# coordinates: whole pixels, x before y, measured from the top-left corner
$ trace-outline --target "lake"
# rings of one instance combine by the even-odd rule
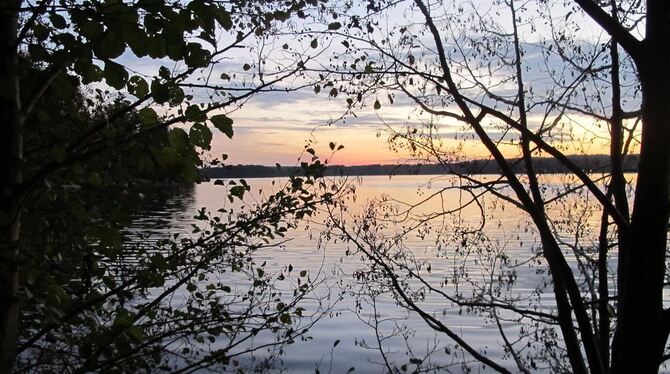
[[[370,201],[383,200],[379,221],[384,223],[377,234],[387,238],[386,244],[393,242],[399,232],[409,231],[397,245],[403,252],[403,263],[424,264],[413,269],[437,290],[463,297],[492,294],[501,299],[514,299],[516,304],[540,313],[552,311],[554,302],[545,264],[539,253],[539,242],[526,215],[510,204],[489,196],[476,203],[469,194],[457,188],[458,180],[452,177],[422,176],[368,176],[355,181],[356,198],[348,203],[350,219],[364,211]],[[351,244],[338,240],[322,241],[324,215],[320,215],[288,233],[289,240],[278,247],[260,250],[256,255],[256,263],[266,262],[268,271],[280,269],[291,263],[297,270],[308,270],[310,279],[321,281],[314,294],[302,303],[307,315],[320,311],[324,313],[303,338],[283,347],[280,359],[273,362],[272,372],[314,373],[381,372],[388,366],[411,372],[416,369],[461,372],[466,370],[464,364],[475,372],[492,372],[476,362],[447,336],[434,330],[415,313],[399,306],[383,282],[361,280],[361,275],[371,274],[364,258]],[[513,343],[519,334],[524,335],[515,345],[528,360],[537,363],[536,370],[554,371],[558,368],[543,366],[539,357],[544,350],[560,357],[562,350],[559,336],[552,326],[534,333],[503,309],[494,314],[474,312],[449,302],[437,292],[430,292],[415,279],[407,279],[408,290],[417,291],[421,308],[441,321],[479,351],[516,372],[516,367],[511,356],[505,352],[500,330]],[[207,181],[174,196],[158,208],[146,211],[135,220],[130,231],[152,233],[154,238],[179,231],[188,236],[195,212],[203,206],[214,212],[218,208],[239,206],[228,201],[223,187]],[[582,192],[569,200],[558,199],[546,208],[565,247],[574,246],[586,251],[595,244],[599,212],[588,194]],[[562,175],[541,176],[550,187],[545,193],[550,197],[575,180]],[[272,190],[276,179],[251,179],[252,193],[259,196]],[[265,350],[240,358],[241,366],[262,362]],[[583,258],[565,254],[574,269],[586,266]],[[250,344],[259,345],[271,342],[273,337],[260,334]],[[497,176],[478,176],[481,180],[494,181]],[[465,209],[446,214],[461,204]],[[411,222],[424,221],[414,227]]]

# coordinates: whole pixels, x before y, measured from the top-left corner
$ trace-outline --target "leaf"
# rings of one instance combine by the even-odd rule
[[[49,19],[54,27],[58,29],[65,29],[67,26],[67,22],[64,17],[54,12],[53,12],[49,14]]]
[[[299,275],[301,276],[299,277],[305,277],[307,275],[307,271],[306,270],[302,270]]]
[[[151,93],[153,98],[158,104],[162,104],[166,102],[170,99],[170,92],[168,86],[160,81],[159,79],[154,79],[151,84]]]
[[[340,29],[342,27],[341,23],[337,22],[333,22],[328,25],[328,30],[330,30],[332,31]]]
[[[195,123],[191,128],[189,133],[189,137],[193,145],[205,149],[210,149],[210,146],[212,138],[212,133],[207,126],[201,123]]]
[[[169,131],[168,137],[169,143],[179,152],[183,154],[187,153],[190,148],[191,150],[191,144],[188,138],[188,135],[183,128],[174,128]]]
[[[149,57],[158,59],[164,57],[166,54],[166,44],[164,39],[160,37],[156,36],[151,36],[146,39],[147,47],[147,52]]]
[[[318,41],[315,39],[313,39],[310,44],[310,46],[311,48],[316,49],[318,46]]]
[[[229,12],[228,12],[222,7],[217,7],[214,13],[214,17],[219,24],[227,31],[228,31],[233,27],[233,23]]]
[[[233,127],[232,129],[233,120],[225,115],[215,115],[210,118],[210,120],[217,129],[223,133],[229,138],[233,138]]]
[[[33,28],[33,34],[39,41],[43,41],[47,39],[49,35],[49,29],[45,26],[41,24],[36,24]]]
[[[103,78],[103,70],[98,66],[89,61],[82,60],[75,62],[75,70],[80,76],[82,80],[82,83],[87,84],[94,82],[100,82]]]
[[[290,14],[289,12],[279,11],[275,11],[273,14],[273,18],[278,21],[283,21],[281,22],[288,20],[290,16]]]
[[[204,67],[208,66],[211,58],[211,54],[208,50],[203,49],[201,45],[197,43],[188,43],[185,50],[184,62],[190,67]]]
[[[190,121],[204,121],[208,118],[207,117],[206,113],[201,110],[199,106],[194,104],[187,107],[185,114],[186,119]]]
[[[332,150],[334,150],[336,145],[334,142],[330,142],[329,144],[329,148]]]
[[[99,40],[101,36],[104,32],[104,25],[96,20],[84,19],[86,20],[79,20],[75,22],[79,30],[80,34],[90,40]]]
[[[221,79],[224,80],[230,81],[230,79],[231,79],[229,75],[225,73],[222,73],[220,76]]]
[[[126,47],[124,42],[121,37],[120,33],[116,32],[106,31],[103,35],[101,39],[98,43],[93,43],[92,47],[94,52],[96,56],[102,59],[113,59],[119,57],[124,51]]]
[[[333,347],[335,347],[340,343],[340,339],[338,339],[333,343]]]
[[[132,76],[128,81],[127,87],[129,92],[133,95],[139,98],[144,98],[149,92],[149,86],[147,82],[142,78],[138,76]]]
[[[180,22],[168,22],[163,24],[162,37],[165,42],[165,51],[167,56],[174,60],[179,60],[183,58],[185,53],[186,41],[184,34],[183,24]]]
[[[243,186],[235,186],[230,188],[229,193],[232,196],[234,196],[240,199],[241,200],[243,200],[244,192],[245,194],[246,188]]]
[[[285,313],[281,314],[279,319],[280,319],[281,322],[287,324],[291,324],[292,322],[290,315],[288,313]]]
[[[373,63],[369,63],[365,65],[364,73],[369,74],[370,74],[374,72]]]
[[[247,71],[251,69],[251,65],[247,63],[246,62],[243,66],[243,70],[246,71]]]
[[[381,105],[379,101],[377,99],[374,104],[374,108],[375,110],[379,110],[381,107]]]
[[[138,111],[138,115],[143,125],[152,125],[158,122],[158,116],[154,109],[153,109],[149,107],[144,107]]]
[[[105,61],[104,76],[107,84],[114,88],[119,89],[124,88],[126,83],[128,79],[128,74],[124,67],[121,65],[112,61]]]
[[[126,42],[129,47],[134,54],[138,57],[143,57],[149,54],[150,39],[144,31],[135,27],[131,27],[126,33]]]

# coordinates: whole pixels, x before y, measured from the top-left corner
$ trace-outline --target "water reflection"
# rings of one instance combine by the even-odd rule
[[[342,298],[333,311],[309,331],[309,339],[284,347],[281,362],[275,362],[274,371],[282,368],[295,372],[346,372],[353,366],[357,372],[376,372],[384,370],[388,362],[411,371],[419,366],[461,372],[463,363],[472,363],[470,356],[447,338],[438,334],[413,313],[409,313],[384,291],[384,286],[359,277],[361,270],[366,271],[362,255],[345,255],[354,248],[341,241],[319,242],[323,230],[323,217],[315,217],[289,233],[289,241],[278,247],[256,252],[256,261],[268,263],[268,270],[279,270],[290,264],[306,269],[323,280],[312,299],[305,301],[303,307],[314,310],[319,307],[318,301],[326,296]],[[540,250],[540,244],[532,225],[525,215],[509,204],[493,199],[483,199],[481,208],[474,204],[442,219],[411,229],[401,243],[417,262],[431,265],[430,271],[424,271],[425,279],[443,290],[465,294],[478,292],[477,283],[488,284],[493,276],[503,275],[511,279],[503,284],[515,286],[495,290],[539,313],[550,311],[556,306],[548,288],[551,284]],[[460,189],[451,189],[457,181],[452,178],[421,176],[365,177],[350,205],[352,214],[362,211],[369,201],[382,199],[396,215],[408,212],[413,219],[425,218],[427,214],[447,211],[464,203],[464,197]],[[187,191],[181,191],[158,205],[145,205],[130,227],[129,232],[148,232],[155,236],[179,232],[188,233],[195,222],[192,217],[203,206],[214,212],[217,208],[240,209],[239,203],[226,200],[225,189],[212,183],[202,183]],[[437,316],[480,351],[513,369],[515,365],[504,351],[499,329],[514,337],[523,326],[501,317],[499,327],[491,318],[448,304],[439,293],[427,292],[421,302],[421,307]],[[557,199],[546,208],[557,225],[558,236],[567,244],[579,229],[579,242],[571,244],[585,247],[593,243],[600,212],[589,201],[587,194],[578,194],[570,200]],[[276,188],[276,179],[250,180],[257,202]],[[558,195],[565,186],[574,182],[563,176],[541,176],[549,187],[546,196]],[[390,218],[384,232],[391,235],[408,229],[409,222],[393,222]],[[475,252],[466,254],[457,252],[464,237],[474,243]],[[560,347],[560,337],[550,328],[543,332]],[[253,343],[263,345],[270,337],[258,336]],[[570,266],[579,267],[579,258],[569,257]],[[409,361],[410,357],[423,357],[422,362]],[[414,203],[424,201],[424,205],[414,208]],[[466,228],[471,228],[471,234],[464,234]],[[410,281],[408,288],[418,286]],[[578,223],[577,227],[562,222]]]

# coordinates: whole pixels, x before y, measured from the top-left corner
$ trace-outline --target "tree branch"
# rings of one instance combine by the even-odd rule
[[[638,40],[618,22],[604,11],[597,3],[592,0],[574,0],[581,8],[585,12],[609,34],[614,38],[616,42],[620,44],[633,59],[637,61],[641,58],[641,51],[642,42]]]

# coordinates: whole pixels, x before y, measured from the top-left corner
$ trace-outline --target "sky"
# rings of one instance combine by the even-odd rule
[[[331,164],[339,164],[354,165],[380,163],[384,164],[395,163],[408,155],[400,155],[388,149],[385,128],[373,110],[364,110],[357,117],[331,123],[335,119],[339,118],[347,108],[343,98],[329,98],[304,90],[304,92],[277,93],[268,95],[262,94],[255,97],[239,110],[228,115],[234,120],[235,136],[231,139],[216,134],[212,143],[212,155],[226,153],[229,157],[228,162],[232,164],[252,164],[273,165],[277,163],[284,165],[291,165],[297,163],[306,146],[313,148],[321,158],[328,158]],[[332,157],[329,146],[330,142],[345,146]],[[400,123],[403,118],[393,118],[393,123]]]
[[[210,156],[220,158],[221,154],[227,154],[227,164],[295,165],[301,160],[308,160],[312,157],[304,152],[306,147],[313,148],[322,161],[342,165],[391,164],[415,161],[406,150],[391,150],[388,142],[389,128],[400,130],[405,126],[418,126],[433,119],[417,110],[416,106],[407,99],[397,96],[393,104],[382,94],[369,98],[365,105],[356,109],[356,116],[348,115],[342,120],[338,120],[346,110],[345,95],[340,95],[334,98],[323,93],[316,95],[311,86],[296,91],[259,93],[239,108],[228,108],[227,115],[234,120],[234,137],[230,140],[223,134],[212,128],[214,134]],[[564,120],[576,136],[576,141],[568,140],[562,144],[566,153],[582,153],[601,154],[607,152],[607,127],[591,126],[592,120],[586,117],[574,114]],[[539,52],[532,53],[547,30],[526,24],[522,27],[523,38],[528,41],[527,53],[524,58],[529,71],[525,72],[528,84],[537,92],[551,88],[552,82],[534,72],[561,68],[564,63],[555,59],[549,62],[551,66],[544,66]],[[452,135],[462,128],[451,121],[438,118],[446,147],[457,151],[460,157],[472,159],[487,157],[487,152],[470,131],[460,132],[467,140],[454,141]],[[239,69],[250,56],[261,50],[257,45],[249,49],[233,53],[230,60],[217,65],[212,74],[238,72],[240,77],[246,73]],[[585,23],[581,32],[587,43],[603,38],[602,32],[592,25]],[[286,67],[292,64],[288,54],[281,55],[283,49],[264,45],[268,49],[279,50],[280,55],[272,55],[267,61]],[[308,47],[310,39],[297,40],[289,38],[291,48],[303,48],[303,53],[318,53]],[[506,155],[513,157],[519,154],[519,145],[502,143],[501,148]],[[148,76],[160,62],[152,61],[136,65],[137,71],[145,71]],[[391,13],[390,22],[406,22],[405,14]],[[331,142],[345,147],[332,156],[329,146]],[[516,88],[507,81],[507,88],[502,85],[496,88],[504,92],[515,92]],[[429,37],[424,37],[422,51],[428,51],[433,45]],[[383,107],[379,110],[373,109],[372,100],[378,99]],[[494,84],[508,77],[490,76]],[[475,1],[473,6],[486,7],[487,2]],[[570,10],[558,8],[558,14],[562,17]],[[539,121],[542,113],[533,113],[536,118],[530,121]],[[330,55],[324,54],[316,57],[325,61]],[[489,124],[489,129],[495,134],[497,130]],[[320,43],[328,41],[320,38]]]
[[[382,110],[375,110],[369,106],[357,111],[355,117],[349,116],[344,120],[333,121],[341,116],[347,107],[343,99],[330,98],[306,90],[298,92],[262,94],[255,97],[240,109],[229,114],[234,121],[234,136],[231,140],[214,129],[211,154],[213,158],[225,153],[228,157],[228,164],[295,165],[300,159],[307,160],[312,156],[304,153],[305,146],[313,148],[321,159],[337,165],[393,164],[419,162],[405,150],[393,150],[389,145],[390,129],[400,130],[404,125],[419,125],[430,118],[417,114],[416,108],[407,102],[390,104],[386,101]],[[592,140],[575,142],[566,153],[604,154],[608,152],[608,141],[603,138],[605,129],[588,127],[588,132],[574,125],[573,132]],[[445,139],[446,148],[458,148],[464,158],[474,159],[487,157],[488,153],[473,134],[465,135],[467,139],[453,140],[449,127],[455,132],[460,128],[454,124],[450,126],[443,124],[442,128],[447,129]],[[502,152],[511,157],[518,156],[518,145],[501,145]],[[332,155],[329,146],[330,142],[345,147]],[[590,121],[585,117],[573,118],[574,123]],[[590,134],[595,130],[598,135]]]
[[[226,153],[229,157],[229,163],[236,164],[291,165],[297,163],[306,145],[314,148],[321,159],[333,164],[355,165],[368,164],[388,164],[415,162],[407,151],[390,150],[388,127],[398,130],[407,125],[414,126],[428,122],[432,118],[418,112],[416,105],[399,94],[392,106],[383,92],[374,97],[383,105],[379,111],[372,107],[373,98],[369,98],[365,106],[357,109],[355,117],[350,115],[343,121],[332,121],[341,116],[346,108],[344,97],[331,98],[324,94],[316,95],[310,86],[297,92],[261,94],[230,115],[235,121],[235,135],[232,141],[220,135],[214,138],[212,154]],[[547,61],[543,60],[538,48],[542,39],[551,37],[548,27],[542,20],[533,24],[522,22],[520,31],[522,40],[526,40],[524,62],[528,70],[524,72],[527,84],[526,89],[533,89],[537,92],[550,89],[554,83],[545,73],[550,70],[564,68],[565,62],[554,56]],[[607,127],[602,124],[594,124],[591,118],[574,113],[563,119],[564,126],[572,131],[573,137],[556,144],[569,154],[603,154],[608,152]],[[471,131],[461,131],[461,141],[455,141],[451,135],[462,128],[453,121],[438,118],[446,148],[457,150],[460,157],[472,159],[488,157],[488,153]],[[609,39],[598,26],[587,20],[578,20],[574,25],[574,32],[584,45],[598,43]],[[385,23],[407,23],[407,13],[391,12]],[[499,146],[507,156],[514,157],[519,155],[518,144],[506,144]],[[559,5],[551,10],[559,21],[572,11]],[[328,146],[330,142],[345,146],[331,160]],[[491,3],[486,1],[467,2],[479,11],[488,9]],[[516,92],[515,82],[508,82],[496,88],[502,92],[509,91]],[[421,50],[430,52],[433,44],[429,34],[419,42],[425,43]],[[503,28],[510,29],[504,13],[491,12],[491,16],[499,17]],[[531,124],[541,122],[543,113],[533,112],[530,119]],[[494,84],[508,77],[491,76]],[[626,109],[636,109],[634,100]],[[494,134],[500,131],[489,125],[489,129]],[[629,74],[623,81],[634,79],[634,75]],[[608,92],[600,92],[606,101]],[[538,9],[529,9],[526,14],[531,14]],[[601,105],[607,113],[607,102]],[[602,88],[588,88],[596,92]]]

